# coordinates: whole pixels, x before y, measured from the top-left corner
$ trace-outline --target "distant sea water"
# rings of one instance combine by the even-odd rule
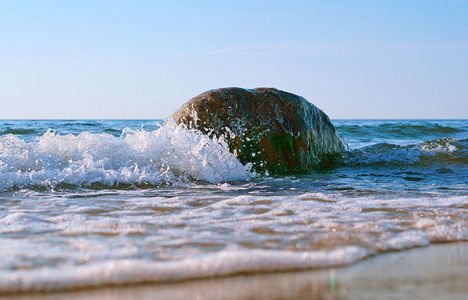
[[[298,270],[344,266],[382,253],[441,243],[468,241],[468,120],[332,120],[339,134],[348,145],[342,163],[332,168],[301,175],[273,176],[255,174],[239,162],[223,142],[214,141],[199,133],[158,120],[0,120],[0,294],[57,290],[150,282],[163,282],[262,272]]]

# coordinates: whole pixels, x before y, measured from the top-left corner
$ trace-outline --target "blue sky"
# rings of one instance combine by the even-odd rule
[[[323,110],[332,118],[468,118],[468,1],[459,0],[403,1],[189,1],[65,1],[16,1],[0,0],[0,118],[133,118],[159,119],[168,117],[190,98],[210,89],[233,86],[248,88],[261,87],[276,87],[302,96]]]

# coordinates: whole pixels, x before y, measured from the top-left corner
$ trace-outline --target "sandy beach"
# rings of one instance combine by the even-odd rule
[[[69,292],[45,294],[7,295],[2,298],[31,300],[56,299],[212,299],[468,299],[468,243],[454,243],[452,244],[438,244],[427,247],[382,254],[347,267],[333,269],[269,274],[243,275],[223,278],[164,284],[148,284],[135,286],[115,287]]]

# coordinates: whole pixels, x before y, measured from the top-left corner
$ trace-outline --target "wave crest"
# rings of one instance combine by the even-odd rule
[[[99,134],[86,132],[76,135],[60,135],[50,130],[34,141],[28,143],[14,135],[9,134],[0,138],[0,191],[17,187],[45,186],[52,187],[62,184],[77,186],[90,186],[94,184],[115,187],[122,185],[157,185],[163,183],[191,180],[215,183],[230,181],[246,180],[255,175],[250,172],[250,165],[243,166],[233,154],[229,152],[227,145],[223,140],[211,139],[197,131],[188,129],[170,122],[157,130],[151,131],[125,129],[121,137],[115,137],[106,133]]]
[[[463,165],[467,164],[466,158],[468,157],[468,139],[458,141],[450,138],[432,140],[417,144],[405,146],[385,143],[381,143],[349,151],[344,156],[345,165],[371,165],[394,166],[417,165],[430,165],[436,163],[458,163]]]

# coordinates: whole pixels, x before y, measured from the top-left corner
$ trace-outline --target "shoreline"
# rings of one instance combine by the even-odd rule
[[[93,289],[50,293],[1,295],[0,299],[42,300],[47,299],[158,299],[346,299],[433,299],[437,298],[450,299],[466,299],[468,291],[468,242],[462,243],[432,244],[427,247],[380,254],[346,267],[316,270],[263,274],[254,274],[162,284],[146,284],[131,286],[97,288]]]

